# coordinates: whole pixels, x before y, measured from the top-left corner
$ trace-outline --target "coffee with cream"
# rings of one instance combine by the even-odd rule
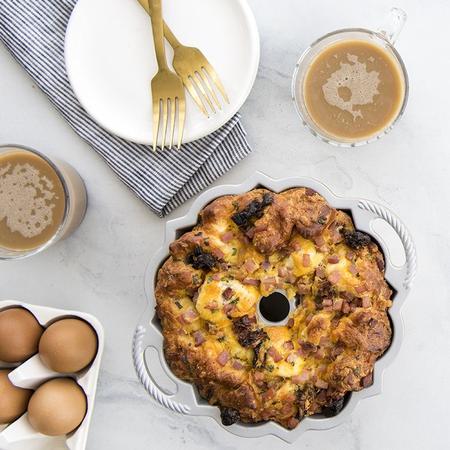
[[[67,163],[58,159],[50,160],[43,155],[33,150],[21,147],[9,146],[0,146],[0,259],[10,259],[21,258],[32,255],[69,236],[81,223],[85,214],[87,203],[87,195],[85,186],[82,179],[73,167]]]
[[[319,53],[311,63],[305,76],[303,90],[305,106],[311,119],[323,133],[339,140],[358,141],[376,136],[393,123],[401,110],[405,94],[405,82],[402,70],[397,61],[385,50],[380,46],[365,40],[344,40],[327,47]]]
[[[65,205],[65,193],[62,183],[53,167],[46,161],[33,153],[17,150],[0,155],[0,246],[11,249],[27,250],[39,247],[55,235],[63,220]]]

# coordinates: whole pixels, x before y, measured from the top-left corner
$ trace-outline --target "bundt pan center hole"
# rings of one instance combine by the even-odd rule
[[[288,316],[290,311],[290,303],[286,296],[283,293],[275,291],[269,295],[260,299],[259,304],[259,310],[261,315],[266,321],[274,323],[280,323],[284,321]]]

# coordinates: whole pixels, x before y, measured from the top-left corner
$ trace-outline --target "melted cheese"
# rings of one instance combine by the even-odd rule
[[[300,373],[305,364],[305,360],[296,354],[298,347],[297,343],[293,342],[291,332],[287,327],[284,326],[280,327],[268,327],[264,328],[269,337],[269,341],[266,345],[275,348],[278,353],[284,358],[280,361],[276,362],[269,353],[266,356],[266,367],[270,367],[270,371],[273,376],[278,376],[288,378]],[[285,342],[292,342],[294,349],[285,348]],[[292,361],[290,362],[285,359],[289,357],[289,355],[293,355]]]
[[[212,280],[205,282],[200,289],[198,298],[196,302],[196,308],[198,312],[203,319],[213,323],[218,326],[224,326],[230,323],[230,321],[223,309],[226,304],[234,304],[236,311],[230,315],[239,317],[246,314],[254,315],[255,311],[255,307],[260,297],[259,290],[254,286],[244,285],[237,280],[231,280],[225,277],[218,281]],[[228,288],[232,289],[233,293],[232,297],[228,300],[224,298],[223,293]]]
[[[299,236],[296,236],[295,242],[298,242],[301,246],[300,250],[293,252],[290,257],[292,260],[291,265],[293,268],[293,273],[298,277],[309,274],[314,272],[316,268],[320,265],[324,257],[321,253],[317,251],[315,246],[313,242],[309,240],[303,238]],[[303,263],[303,255],[309,255],[309,265],[305,266]]]
[[[332,264],[328,263],[325,267],[325,271],[328,277],[334,271],[339,272],[340,278],[336,285],[339,290],[346,291],[353,291],[355,286],[357,286],[360,282],[358,278],[349,271],[351,263],[346,257],[347,248],[343,244],[336,246],[335,253],[339,258],[339,262],[336,264]]]

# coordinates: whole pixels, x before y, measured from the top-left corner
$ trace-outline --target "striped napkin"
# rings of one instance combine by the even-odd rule
[[[64,48],[65,30],[76,0],[0,0],[0,39],[18,62],[22,65],[78,134],[96,150],[124,183],[157,214],[162,217],[199,192],[231,168],[251,152],[238,114],[219,130],[207,137],[192,143],[184,145],[182,151],[167,151],[154,154],[148,146],[131,143],[108,133],[92,120],[83,109],[73,93],[66,74],[64,59]]]

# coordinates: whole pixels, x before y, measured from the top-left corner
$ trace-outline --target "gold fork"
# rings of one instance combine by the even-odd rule
[[[171,129],[169,150],[173,147],[176,113],[178,109],[178,149],[180,149],[184,130],[186,106],[185,103],[185,95],[181,79],[169,69],[166,58],[164,43],[163,23],[162,12],[162,0],[148,0],[148,5],[154,13],[151,16],[152,27],[156,57],[158,65],[158,71],[152,80],[151,84],[153,103],[153,150],[156,151],[157,147],[159,130],[162,125],[162,141],[161,150],[165,148],[169,111],[170,109],[170,117]]]
[[[221,105],[217,96],[211,84],[210,79],[212,81],[223,97],[226,103],[229,103],[229,99],[222,83],[214,68],[203,54],[198,48],[185,46],[181,44],[165,22],[163,22],[164,35],[174,50],[173,66],[188,91],[202,112],[209,118],[209,114],[202,100],[202,98],[214,113],[217,113],[213,103],[214,102],[218,109],[221,109]],[[152,17],[151,11],[154,11],[150,4],[145,0],[137,0]]]

